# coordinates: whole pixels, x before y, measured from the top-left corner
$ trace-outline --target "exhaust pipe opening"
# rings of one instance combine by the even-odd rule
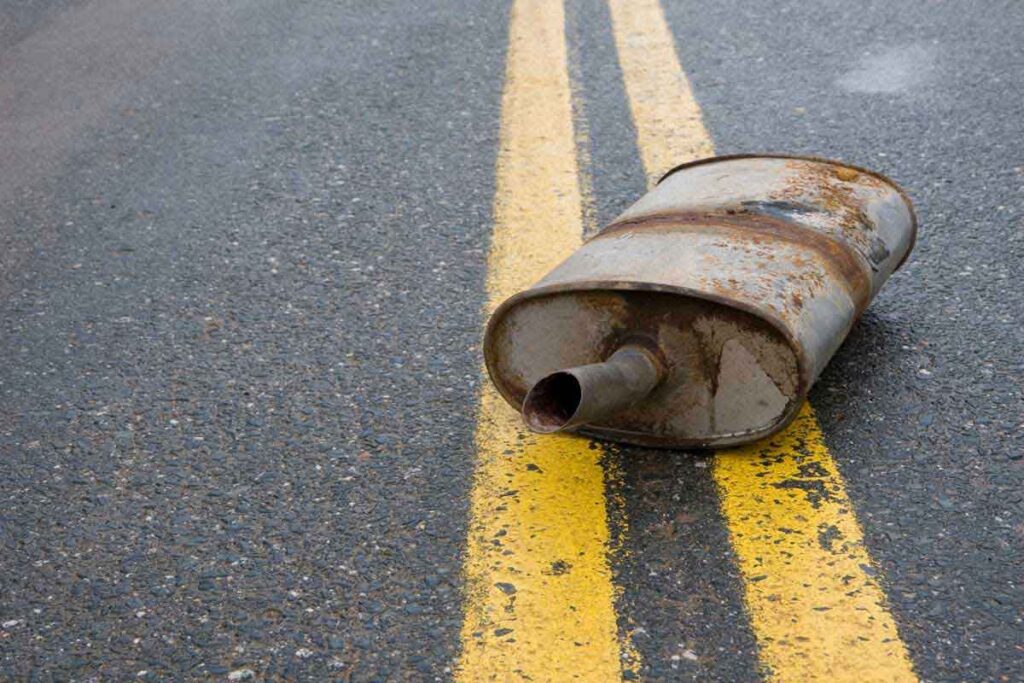
[[[557,432],[565,427],[577,413],[582,397],[580,382],[571,373],[560,371],[546,376],[536,383],[526,396],[523,407],[523,415],[528,427],[534,432],[543,433]]]
[[[654,353],[638,345],[630,344],[620,348],[604,362],[576,367],[554,372],[540,379],[526,395],[521,411],[527,425],[533,432],[548,433],[569,430],[611,418],[645,398],[659,383],[663,374],[661,363]]]

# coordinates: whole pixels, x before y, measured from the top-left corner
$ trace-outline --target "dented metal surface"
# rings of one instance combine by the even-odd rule
[[[554,372],[607,361],[620,347],[639,343],[655,350],[663,364],[659,382],[645,395],[620,411],[571,428],[606,439],[669,447],[724,447],[755,440],[779,430],[791,421],[813,382],[849,332],[852,324],[912,248],[917,225],[909,200],[893,182],[873,172],[825,160],[798,157],[746,156],[713,158],[680,166],[612,223],[530,289],[507,300],[491,317],[485,341],[485,358],[490,375],[504,398],[519,409],[532,385]]]

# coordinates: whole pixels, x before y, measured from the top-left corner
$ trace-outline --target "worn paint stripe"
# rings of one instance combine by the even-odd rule
[[[608,560],[609,532],[601,451],[580,438],[568,436],[535,437],[523,429],[519,417],[486,382],[482,392],[476,437],[477,457],[465,567],[466,591],[460,657],[456,672],[457,681],[516,680],[620,680],[621,670],[612,578]],[[530,285],[579,246],[583,227],[581,195],[566,52],[562,3],[550,0],[516,0],[512,10],[502,113],[493,230],[487,286],[489,312],[505,298]]]
[[[777,680],[884,681],[916,681],[908,655],[889,611],[842,478],[825,442],[810,404],[805,404],[794,424],[774,438],[722,453],[716,460],[714,473],[721,495],[721,508],[729,526],[732,543],[744,577],[746,599],[764,663]]]
[[[636,131],[637,143],[650,187],[666,172],[684,162],[714,155],[713,144],[704,124],[700,108],[693,96],[691,86],[677,58],[673,38],[657,0],[609,0],[609,4],[617,50]]]
[[[719,453],[713,471],[721,500],[721,507],[744,581],[745,601],[766,673],[775,681],[916,681],[905,646],[900,639],[838,469],[825,444],[823,435],[810,406],[805,404],[797,420],[785,432],[767,441]],[[675,45],[658,0],[609,0],[619,57],[636,128],[638,146],[649,180],[653,182],[673,166],[713,154],[713,145],[701,119],[700,111],[676,54]]]

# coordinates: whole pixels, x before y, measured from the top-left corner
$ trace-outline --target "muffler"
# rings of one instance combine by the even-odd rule
[[[702,160],[677,167],[646,195],[531,288],[505,301],[489,320],[483,352],[489,373],[500,394],[521,412],[534,432],[574,431],[614,441],[670,448],[727,447],[763,438],[785,427],[795,416],[811,386],[884,282],[906,259],[916,238],[916,221],[910,201],[900,188],[879,173],[823,159],[781,156],[730,156]]]

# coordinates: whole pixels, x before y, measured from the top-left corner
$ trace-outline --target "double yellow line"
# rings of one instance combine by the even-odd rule
[[[476,439],[478,458],[473,489],[466,565],[466,599],[459,678],[465,681],[506,680],[570,680],[578,676],[594,680],[615,680],[621,675],[612,579],[606,553],[609,540],[601,451],[574,437],[537,438],[525,432],[518,417],[487,383],[482,391]],[[507,297],[532,284],[575,249],[582,237],[580,171],[577,164],[561,1],[517,0],[511,16],[488,281],[488,313]]]
[[[637,654],[619,631],[609,547],[610,538],[603,451],[584,439],[568,436],[535,437],[522,429],[519,418],[486,383],[480,398],[476,444],[478,454],[465,565],[466,591],[458,681],[508,681],[620,680],[638,667]],[[842,481],[809,406],[781,438],[718,455],[713,472],[744,583],[744,597],[766,675],[778,680],[915,680],[910,662],[885,603]],[[511,16],[487,291],[489,312],[507,297],[532,284],[579,245],[583,231],[581,177],[576,148],[562,4],[559,0],[515,0]],[[643,164],[650,181],[676,164],[713,154],[713,146],[679,60],[658,0],[609,0],[614,34]]]

